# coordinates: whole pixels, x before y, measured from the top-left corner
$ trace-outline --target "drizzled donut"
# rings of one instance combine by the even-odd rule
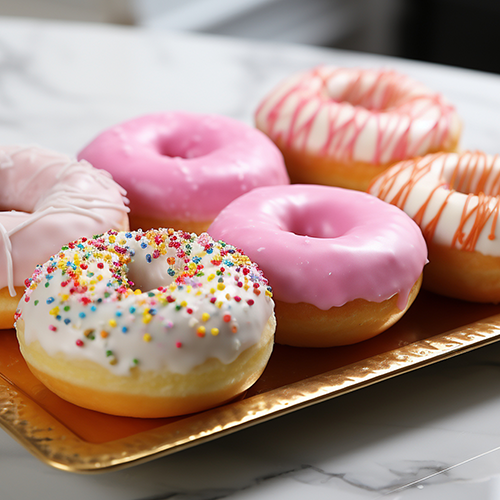
[[[68,241],[84,236],[90,236],[111,229],[128,229],[128,218],[123,189],[115,183],[107,172],[97,170],[85,161],[79,162],[65,155],[35,146],[0,146],[0,329],[13,327],[15,310],[24,289],[24,280],[30,277],[36,265],[45,261]]]
[[[126,189],[130,202],[130,221],[132,229],[167,227],[200,233],[206,230],[219,211],[235,198],[256,187],[270,185],[288,184],[289,180],[281,153],[265,135],[244,123],[219,115],[210,115],[181,112],[164,112],[138,117],[115,126],[102,132],[78,154],[78,158],[87,160],[96,167],[109,171],[115,180]]]
[[[255,382],[264,369],[272,351],[275,322],[270,288],[258,267],[233,247],[222,242],[216,243],[205,233],[198,235],[159,228],[145,232],[107,232],[89,239],[83,238],[67,245],[34,272],[16,314],[16,326],[22,354],[33,373],[50,389],[69,401],[84,407],[112,414],[142,417],[164,417],[199,411],[223,403],[244,391]]]
[[[403,209],[421,228],[429,249],[429,263],[425,268],[423,287],[451,297],[480,302],[500,302],[500,157],[468,151],[459,154],[437,154],[399,163],[374,180],[368,191],[380,198]]]
[[[461,128],[460,120],[455,109],[438,94],[410,78],[395,71],[321,66],[286,79],[265,98],[257,109],[255,117],[256,126],[265,133],[278,145],[284,156],[286,165],[292,182],[324,184],[362,190],[366,190],[371,179],[395,162],[438,151],[454,151],[458,144]]]

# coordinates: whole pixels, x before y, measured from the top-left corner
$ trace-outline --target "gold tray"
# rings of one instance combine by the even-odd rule
[[[79,408],[62,400],[46,389],[30,372],[20,354],[14,330],[0,330],[0,425],[34,455],[46,463],[60,469],[83,473],[101,472],[133,465],[173,453],[386,379],[451,357],[496,341],[500,339],[500,305],[471,304],[421,291],[414,304],[402,320],[383,334],[357,345],[324,349],[304,349],[276,345],[267,368],[261,378],[244,396],[226,405],[204,412],[183,417],[163,419],[137,419],[111,416]]]

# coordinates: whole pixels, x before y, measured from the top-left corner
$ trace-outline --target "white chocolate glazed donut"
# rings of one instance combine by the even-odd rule
[[[429,263],[425,270],[423,286],[433,291],[456,298],[480,302],[500,302],[500,221],[498,217],[500,209],[500,158],[480,152],[466,151],[460,154],[453,153],[429,155],[409,161],[399,163],[374,180],[368,191],[380,198],[403,209],[421,228],[429,249]]]
[[[159,229],[146,232],[110,232],[88,239],[84,238],[66,246],[42,266],[38,266],[29,282],[16,314],[18,335],[22,353],[34,374],[54,392],[77,405],[107,413],[140,417],[163,417],[199,411],[223,403],[244,391],[258,379],[271,355],[274,338],[274,305],[267,282],[256,265],[230,245],[215,242],[205,233],[199,236],[170,229]]]
[[[15,310],[24,289],[24,280],[30,277],[36,265],[45,261],[64,244],[73,239],[98,233],[111,229],[128,229],[128,221],[125,191],[113,181],[107,172],[97,170],[86,162],[79,162],[65,155],[35,146],[0,146],[0,329],[13,327]]]
[[[362,190],[366,190],[371,179],[395,162],[438,151],[452,151],[456,149],[461,131],[461,122],[454,108],[439,95],[412,79],[395,71],[320,66],[310,71],[297,74],[285,80],[262,101],[255,114],[256,126],[270,137],[281,149],[292,182],[325,184]]]
[[[382,332],[398,320],[412,303],[420,288],[422,271],[427,259],[426,245],[418,226],[402,211],[366,193],[328,186],[308,185],[290,185],[258,188],[242,196],[224,208],[209,228],[209,233],[242,249],[249,257],[258,262],[273,288],[276,305],[277,328],[276,339],[278,343],[307,347],[323,347],[348,344],[364,340]]]

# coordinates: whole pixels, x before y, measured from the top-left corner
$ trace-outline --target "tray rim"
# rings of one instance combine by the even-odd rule
[[[184,418],[178,421],[116,440],[98,444],[88,442],[80,438],[13,384],[0,373],[0,427],[44,463],[60,470],[84,474],[101,473],[136,465],[186,449],[324,401],[493,343],[500,340],[500,313],[452,330],[393,349],[321,374],[270,390],[264,394],[260,394]],[[270,404],[269,399],[280,402]]]

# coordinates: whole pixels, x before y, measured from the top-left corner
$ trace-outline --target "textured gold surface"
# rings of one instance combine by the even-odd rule
[[[82,473],[101,472],[135,464],[178,451],[279,416],[488,344],[500,340],[500,306],[478,306],[442,298],[424,293],[410,315],[389,331],[376,338],[356,346],[325,349],[302,349],[277,346],[268,367],[261,380],[242,399],[212,410],[182,418],[145,421],[106,416],[78,408],[59,400],[31,378],[12,341],[13,331],[0,331],[0,414],[0,425],[32,453],[43,461],[57,468]],[[104,435],[85,434],[90,426],[101,426]],[[115,429],[118,425],[124,428],[106,440],[106,428]],[[489,313],[497,313],[485,319],[479,319]],[[438,311],[442,316],[433,316]]]

